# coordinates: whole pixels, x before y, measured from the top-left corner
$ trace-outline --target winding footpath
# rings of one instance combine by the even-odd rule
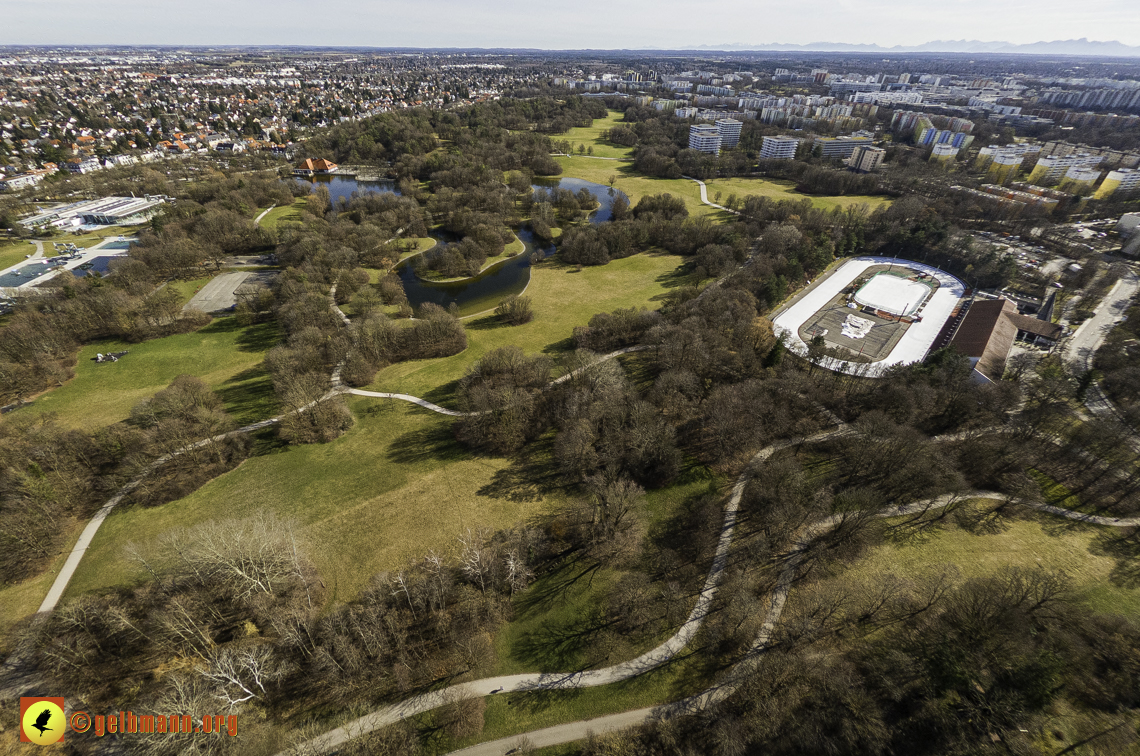
[[[710,201],[707,196],[707,187],[704,181],[687,176],[683,176],[681,177],[695,182],[699,185],[701,202],[707,205],[735,215],[741,215],[738,211],[732,210],[722,205]]]
[[[717,549],[704,585],[688,618],[671,638],[638,658],[601,669],[494,677],[456,685],[419,695],[374,711],[296,747],[300,753],[333,753],[347,741],[459,699],[490,695],[587,688],[615,683],[654,670],[671,661],[694,639],[709,612],[727,562],[742,495],[756,467],[778,451],[806,443],[814,443],[850,434],[850,428],[831,413],[827,413],[840,427],[809,436],[775,442],[758,452],[739,476],[726,503]],[[497,756],[524,743],[544,747],[580,740],[594,733],[623,729],[656,720],[695,713],[726,699],[752,674],[759,656],[770,644],[799,567],[811,543],[843,523],[846,515],[836,514],[802,529],[785,558],[785,565],[770,596],[764,622],[743,661],[732,668],[720,683],[698,694],[675,702],[551,727],[472,746],[452,753],[468,756]],[[975,491],[965,495],[951,494],[894,508],[874,515],[878,518],[906,517],[936,511],[956,502],[977,499],[1011,501],[1007,495],[987,491]],[[1115,527],[1140,526],[1140,517],[1114,518],[1090,515],[1036,502],[1018,501],[1022,506],[1087,524]],[[950,434],[933,440],[957,440],[961,434]]]
[[[669,663],[694,640],[711,608],[728,560],[742,495],[757,466],[782,449],[844,436],[853,432],[840,418],[825,410],[828,420],[838,427],[812,435],[775,442],[756,453],[738,478],[725,503],[722,526],[712,564],[690,614],[671,638],[636,658],[604,668],[564,672],[509,675],[461,683],[385,706],[300,745],[303,753],[330,753],[354,738],[461,698],[513,693],[577,689],[607,685],[641,675]],[[811,543],[843,523],[844,515],[834,515],[802,529],[785,556],[785,565],[769,598],[764,622],[744,659],[730,670],[721,682],[699,694],[667,704],[556,726],[481,744],[455,752],[467,756],[501,754],[522,742],[522,738],[539,748],[586,738],[591,732],[603,732],[700,711],[730,696],[752,674],[760,654],[768,647],[781,616],[798,569]],[[152,461],[108,500],[88,522],[38,611],[42,613],[54,610],[99,528],[116,506],[154,470],[179,455],[238,434],[253,432],[276,424],[289,413],[202,440]],[[293,412],[302,412],[332,396],[347,394],[409,402],[439,414],[456,417],[484,414],[453,411],[412,395],[345,388],[339,381],[339,365],[332,377],[333,386],[325,396]],[[979,490],[965,495],[948,495],[876,513],[878,518],[894,518],[939,510],[956,501],[983,499],[1011,501],[1006,495]],[[1038,502],[1013,502],[1048,514],[1088,524],[1109,527],[1140,527],[1140,517],[1114,518],[1081,513]],[[595,361],[551,381],[547,388],[568,381],[601,362],[652,347],[633,346],[603,355]],[[334,311],[347,320],[335,305],[335,286],[330,293]],[[933,440],[951,440],[958,437],[950,434]]]
[[[337,365],[331,377],[332,387],[326,395],[294,411],[242,427],[224,434],[201,440],[155,459],[115,493],[95,514],[84,528],[36,613],[48,613],[56,607],[100,527],[116,506],[148,476],[164,464],[182,454],[237,435],[255,432],[279,423],[282,418],[305,411],[321,401],[343,394],[407,401],[440,414],[456,417],[475,416],[484,412],[465,413],[444,408],[414,396],[404,394],[373,392],[345,387],[340,378],[342,365]],[[548,387],[562,383],[604,361],[649,348],[644,346],[633,346],[604,355],[589,365],[579,368],[551,381]],[[329,294],[333,310],[348,322],[347,317],[335,304],[335,284]]]

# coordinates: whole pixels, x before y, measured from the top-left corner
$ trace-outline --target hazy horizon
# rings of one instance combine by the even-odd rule
[[[975,0],[962,0],[949,15],[943,10],[874,0],[827,2],[820,0],[779,0],[760,5],[744,0],[725,0],[709,12],[695,12],[692,2],[635,0],[618,5],[589,0],[570,7],[545,8],[540,12],[521,0],[502,0],[479,4],[454,0],[419,0],[415,2],[329,0],[320,6],[297,0],[200,0],[188,14],[145,0],[105,0],[99,4],[74,0],[0,0],[0,45],[268,45],[354,47],[597,49],[677,49],[819,43],[918,46],[937,40],[981,40],[1023,44],[1083,38],[1140,46],[1140,16],[1126,0],[1095,0],[1077,5],[1051,0],[1033,3],[1018,1],[1001,5]]]

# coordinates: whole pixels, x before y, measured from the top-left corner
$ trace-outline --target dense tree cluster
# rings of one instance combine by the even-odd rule
[[[1122,411],[1132,427],[1140,427],[1140,349],[1137,345],[1140,337],[1140,307],[1134,306],[1127,311],[1125,319],[1111,331],[1106,342],[1096,353],[1095,366],[1103,375],[1103,388]]]

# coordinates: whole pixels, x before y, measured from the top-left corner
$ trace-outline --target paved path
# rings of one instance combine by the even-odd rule
[[[732,210],[724,206],[709,201],[707,195],[707,188],[705,182],[688,176],[683,175],[682,178],[685,178],[695,182],[699,185],[701,201],[705,204],[736,215],[741,215],[738,211]]]
[[[334,283],[331,287],[328,295],[331,309],[336,314],[337,314],[345,325],[350,325],[350,321],[348,317],[339,307],[336,302],[336,297],[337,283]]]
[[[258,215],[254,222],[260,225],[261,221],[269,212],[275,208],[275,203]]]
[[[1094,354],[1107,337],[1115,324],[1123,319],[1135,296],[1140,287],[1140,278],[1130,267],[1124,276],[1115,284],[1095,310],[1093,316],[1081,324],[1063,346],[1063,353],[1066,359],[1075,360],[1086,369],[1091,367]]]
[[[620,730],[660,720],[697,713],[728,698],[753,674],[761,655],[768,647],[785,605],[799,566],[811,543],[843,522],[845,515],[834,515],[803,529],[786,559],[785,566],[769,599],[765,620],[743,660],[729,671],[719,683],[694,696],[661,705],[560,725],[483,743],[453,752],[450,756],[500,756],[526,740],[537,747],[554,746],[587,738],[590,734]],[[890,518],[916,515],[943,508],[953,502],[968,499],[1008,500],[1007,495],[984,491],[975,491],[965,496],[949,495],[901,507],[878,514],[877,518]],[[1063,517],[1093,524],[1119,527],[1140,525],[1140,518],[1108,518],[1091,516],[1043,504],[1020,502],[1026,506]]]
[[[157,468],[174,458],[189,451],[241,434],[254,432],[278,423],[283,415],[245,426],[230,432],[199,441],[158,458],[149,464],[134,478],[118,490],[96,513],[85,527],[36,613],[49,612],[53,610],[62,596],[96,534],[104,521],[125,496],[139,486],[144,479]],[[312,402],[296,411],[302,413],[318,402]],[[337,392],[330,392],[325,398]]]
[[[249,272],[233,272],[217,275],[208,282],[184,305],[183,310],[197,309],[207,313],[224,310],[236,304],[236,291],[249,276],[253,275]]]
[[[1062,353],[1065,359],[1077,362],[1085,370],[1091,369],[1096,352],[1104,342],[1114,326],[1124,318],[1140,289],[1140,278],[1130,266],[1123,277],[1115,284],[1095,310],[1093,316],[1087,320],[1071,335],[1063,346]],[[1099,417],[1116,419],[1128,425],[1098,383],[1092,383],[1087,391],[1085,403],[1089,410]],[[1140,449],[1140,443],[1134,438],[1131,443],[1135,449]]]
[[[398,400],[413,403],[437,413],[457,417],[469,417],[488,414],[494,410],[488,410],[476,412],[465,412],[448,409],[414,396],[400,393],[378,392],[355,389],[345,389],[345,393],[361,396]],[[617,350],[602,356],[589,365],[574,370],[553,380],[548,384],[547,388],[560,384],[578,375],[601,362],[623,355],[646,350],[652,347],[640,345]]]
[[[727,563],[740,501],[755,464],[766,459],[778,450],[808,441],[820,441],[848,432],[843,428],[816,434],[810,437],[781,441],[759,451],[738,479],[726,503],[718,546],[704,585],[689,616],[674,635],[660,645],[636,658],[606,668],[555,673],[534,673],[495,677],[459,684],[413,697],[392,705],[381,708],[303,744],[303,753],[327,753],[354,738],[409,717],[429,711],[457,698],[515,692],[528,692],[595,687],[629,679],[660,667],[671,660],[692,641],[710,610],[718,586]],[[572,740],[580,738],[583,734],[568,738]],[[576,732],[573,726],[566,733]]]
[[[39,613],[52,611],[58,603],[99,529],[111,511],[153,471],[175,457],[187,452],[238,434],[254,432],[278,423],[285,414],[240,428],[225,434],[196,442],[155,460],[148,465],[134,478],[117,491],[96,513],[85,527],[37,611]],[[408,401],[442,414],[459,417],[482,413],[464,413],[444,408],[411,395],[373,392],[356,389],[345,389],[339,377],[342,365],[338,365],[331,376],[332,389],[320,401],[339,394],[348,393],[359,395]],[[636,346],[615,351],[603,356],[593,363],[571,372],[552,381],[550,385],[555,385],[565,381],[598,363],[621,355],[643,350],[649,347]],[[295,411],[304,412],[318,402],[313,402]],[[330,297],[335,296],[335,288]]]

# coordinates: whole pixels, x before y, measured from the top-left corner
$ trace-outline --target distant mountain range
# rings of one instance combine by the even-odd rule
[[[896,53],[921,52],[971,53],[1071,55],[1088,56],[1140,57],[1140,46],[1130,46],[1117,41],[1091,41],[1085,38],[1070,40],[1043,41],[1026,44],[1015,44],[1001,41],[985,42],[974,40],[941,40],[913,46],[899,46],[886,47],[875,44],[859,44],[818,42],[801,45],[785,44],[751,44],[703,45],[696,49],[780,51]]]

